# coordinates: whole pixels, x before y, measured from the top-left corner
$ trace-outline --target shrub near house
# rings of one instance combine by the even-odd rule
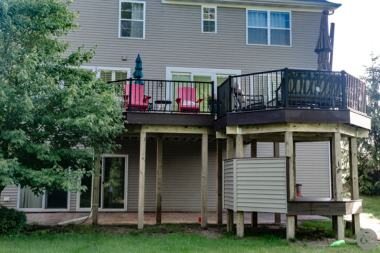
[[[14,209],[5,207],[6,206],[0,206],[0,235],[12,235],[21,234],[25,232],[29,229],[29,225],[25,222],[27,222],[26,214],[24,212],[18,211]]]

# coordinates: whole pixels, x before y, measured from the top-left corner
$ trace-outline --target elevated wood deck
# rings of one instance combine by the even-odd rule
[[[290,215],[348,215],[357,214],[362,212],[362,199],[356,200],[347,199],[343,199],[343,201],[334,201],[334,199],[328,198],[317,198],[303,197],[299,197],[292,201],[288,201],[287,206],[287,214]]]

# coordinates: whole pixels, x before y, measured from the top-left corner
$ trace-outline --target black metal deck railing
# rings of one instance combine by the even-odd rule
[[[229,112],[243,111],[248,110],[257,110],[292,107],[297,108],[324,109],[350,109],[366,113],[366,84],[359,79],[344,72],[334,72],[295,69],[283,69],[279,70],[234,76],[231,76],[217,88],[217,115],[220,117]]]
[[[166,80],[129,79],[110,82],[115,84],[117,98],[120,102],[120,106],[128,112],[140,112],[173,113],[183,113],[216,114],[215,106],[216,104],[214,93],[214,82],[175,81],[171,80]]]

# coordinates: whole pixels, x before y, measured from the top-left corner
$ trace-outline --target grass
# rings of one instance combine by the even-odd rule
[[[359,252],[363,251],[352,238],[345,245],[338,247],[321,246],[317,241],[325,241],[324,245],[328,245],[335,241],[335,233],[332,229],[331,221],[312,221],[301,223],[296,234],[296,239],[289,242],[285,240],[285,228],[262,227],[254,229],[246,227],[244,240],[235,236],[236,232],[227,233],[224,226],[210,226],[208,230],[199,230],[199,224],[165,224],[154,226],[145,226],[144,231],[138,231],[135,226],[87,226],[69,225],[65,227],[35,227],[26,235],[7,237],[0,237],[0,252],[36,252],[40,253],[49,252],[110,252],[114,253],[121,252],[248,252],[268,252],[272,253],[279,252],[283,253],[294,252]],[[362,196],[363,200],[363,212],[374,220],[380,223],[380,197]],[[201,234],[210,230],[218,231],[219,238],[207,238]],[[364,252],[380,252],[380,243],[374,249]],[[350,232],[346,230],[346,236],[354,238]],[[188,232],[197,230],[201,233]]]
[[[380,196],[372,196],[360,195],[360,198],[363,199],[363,213],[370,213],[375,219],[380,220]]]
[[[304,245],[298,246],[290,246],[288,242],[281,239],[273,235],[267,235],[242,239],[236,238],[226,234],[219,239],[211,239],[198,235],[190,235],[182,233],[171,234],[163,237],[140,234],[130,235],[89,234],[81,235],[73,233],[71,234],[63,234],[32,236],[24,236],[5,238],[0,238],[0,252],[36,252],[40,253],[47,252],[110,252],[114,253],[119,252],[280,252],[284,253],[289,252],[324,252],[327,250],[330,252],[356,252],[360,250],[359,246],[347,244],[338,248],[314,247],[312,248]],[[376,250],[371,251],[376,253]]]

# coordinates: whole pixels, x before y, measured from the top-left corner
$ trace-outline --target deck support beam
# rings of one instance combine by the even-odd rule
[[[227,155],[227,159],[235,158],[234,157],[234,139],[232,136],[228,136],[227,139],[227,151],[226,149]],[[234,211],[230,209],[227,209],[227,231],[229,232],[233,230],[234,218]]]
[[[242,211],[237,211],[237,223],[236,221],[237,227],[237,236],[240,237],[244,237],[244,212]],[[244,152],[243,154],[244,148],[244,146],[243,135],[237,135],[236,138],[236,157],[239,158],[243,158],[244,156]]]
[[[139,173],[139,189],[138,210],[138,229],[143,229],[144,225],[144,211],[145,191],[145,174],[146,154],[146,132],[141,131],[143,132],[140,132],[140,142]]]
[[[223,222],[223,210],[222,199],[223,195],[222,191],[223,185],[223,174],[222,176],[223,166],[222,152],[223,146],[223,139],[217,139],[217,224],[222,224]]]
[[[156,171],[156,224],[161,224],[162,220],[162,170],[163,150],[163,139],[161,134],[158,134],[157,138],[157,142]]]
[[[273,156],[275,157],[279,157],[280,155],[279,146],[279,142],[274,142],[273,145]],[[281,223],[281,213],[274,213],[274,217],[275,223]]]
[[[333,132],[332,143],[332,154],[333,176],[334,199],[336,201],[342,201],[343,199],[342,175],[341,152],[341,134],[336,132],[334,134]],[[343,240],[344,238],[344,222],[343,217],[343,215],[336,216],[336,239],[339,240]]]
[[[294,145],[293,138],[293,133],[288,131],[289,132],[285,132],[285,156],[289,157],[288,183],[288,187],[289,197],[290,200],[295,200],[296,196],[295,188],[294,167],[294,163],[293,161],[294,157],[293,150],[294,152],[293,145]],[[295,216],[291,215],[287,215],[286,220],[286,234],[287,240],[289,240],[295,238]]]
[[[201,180],[201,227],[206,227],[207,225],[207,203],[208,183],[208,134],[203,132],[202,137],[202,159]]]
[[[92,225],[98,225],[98,214],[99,204],[100,184],[100,172],[101,166],[100,157],[97,157],[95,161],[95,175],[93,176],[92,189]],[[98,152],[95,153],[99,156],[101,154]]]
[[[257,156],[257,141],[256,139],[252,139],[251,142],[251,158],[256,158]],[[258,225],[258,213],[256,212],[251,212],[251,227],[257,227]]]
[[[358,200],[359,198],[358,174],[358,170],[357,151],[357,138],[355,138],[351,137],[350,139],[349,137],[349,161],[350,167],[351,189],[351,199],[354,200]],[[352,233],[357,235],[360,231],[360,214],[353,214],[352,217]]]

